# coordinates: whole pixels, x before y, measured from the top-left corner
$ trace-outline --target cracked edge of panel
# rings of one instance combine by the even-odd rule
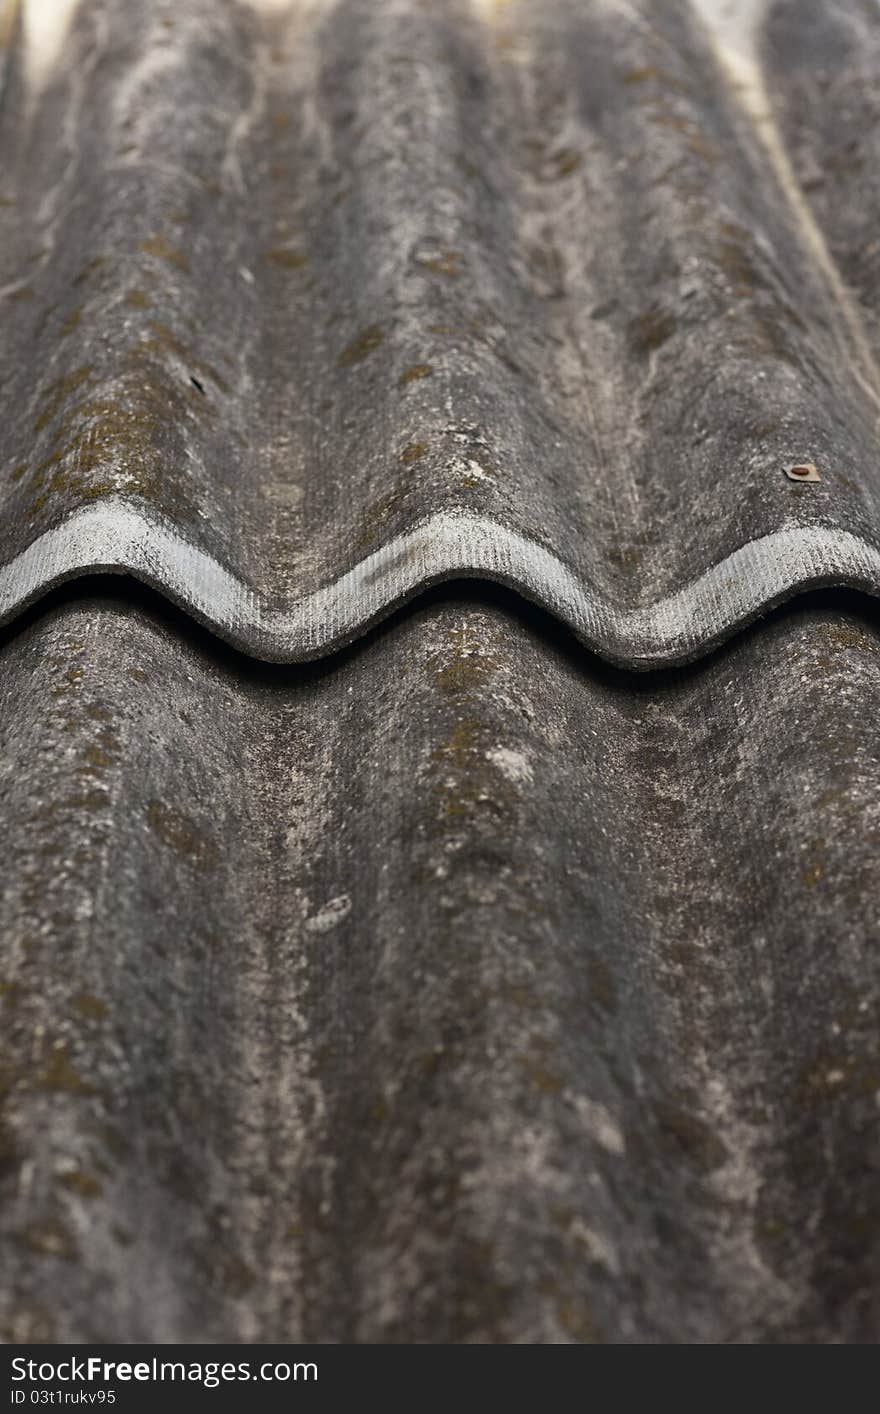
[[[381,547],[329,584],[286,604],[274,605],[220,563],[132,501],[117,499],[80,510],[41,535],[0,570],[0,624],[6,624],[58,584],[96,573],[129,574],[167,597],[235,648],[260,660],[293,664],[327,655],[351,642],[379,620],[432,585],[454,579],[482,578],[506,585],[561,619],[585,646],[616,666],[637,670],[675,666],[698,658],[771,608],[807,589],[840,585],[880,597],[880,549],[857,535],[829,526],[786,526],[741,546],[683,588],[647,607],[622,611],[548,549],[489,518],[462,512],[437,512]]]

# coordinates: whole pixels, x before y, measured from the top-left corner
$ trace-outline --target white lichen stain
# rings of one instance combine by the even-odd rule
[[[462,478],[466,485],[472,485],[477,482],[490,482],[494,479],[489,471],[473,458],[455,455],[451,459],[449,465],[453,474]]]
[[[351,912],[351,901],[348,895],[343,894],[331,899],[320,908],[318,912],[305,920],[305,928],[307,932],[322,934],[330,931],[339,925]]]
[[[570,1236],[579,1241],[586,1249],[591,1259],[603,1266],[614,1275],[618,1275],[620,1271],[620,1264],[617,1252],[608,1239],[587,1226],[580,1218],[575,1218],[570,1229]]]
[[[584,1124],[589,1134],[609,1153],[617,1157],[622,1157],[626,1150],[626,1142],[623,1132],[603,1105],[585,1096],[577,1095],[572,1098],[573,1106]]]
[[[522,752],[501,746],[496,746],[487,751],[486,755],[488,760],[495,764],[505,777],[513,783],[520,783],[533,780],[533,772],[531,764],[527,756]]]

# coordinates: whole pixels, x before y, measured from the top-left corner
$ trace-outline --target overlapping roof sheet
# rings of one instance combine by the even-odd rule
[[[880,1242],[876,1142],[880,1063],[880,811],[878,573],[878,5],[610,0],[320,0],[69,5],[70,31],[35,0],[6,10],[0,141],[0,390],[5,473],[0,502],[0,820],[5,862],[0,898],[0,1338],[10,1341],[866,1342],[880,1332]],[[790,479],[785,469],[809,462],[820,480]],[[135,575],[114,592],[94,570]]]
[[[262,9],[198,0],[175,8],[113,0],[76,9],[68,39],[33,75],[13,29],[0,133],[4,164],[2,231],[4,453],[2,613],[7,618],[56,581],[97,567],[129,570],[166,592],[248,653],[290,661],[325,653],[434,580],[468,573],[503,580],[552,610],[602,655],[631,667],[691,659],[768,606],[808,585],[836,582],[873,592],[879,587],[876,323],[849,280],[871,264],[877,213],[872,181],[817,188],[809,173],[868,168],[876,94],[860,76],[877,43],[874,7],[746,6],[752,29],[706,23],[718,6],[549,0],[548,4],[348,0]],[[807,460],[820,468],[821,482],[796,484],[784,468]]]

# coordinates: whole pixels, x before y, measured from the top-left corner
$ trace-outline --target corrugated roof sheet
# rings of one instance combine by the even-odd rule
[[[29,83],[26,46],[13,45],[7,64],[0,147],[5,155],[2,234],[4,453],[2,613],[8,617],[54,582],[97,567],[128,570],[162,589],[249,653],[288,661],[324,653],[433,580],[465,573],[501,579],[554,611],[599,653],[632,667],[692,658],[774,602],[812,583],[879,588],[876,333],[839,271],[863,260],[877,221],[870,200],[816,201],[795,180],[799,162],[834,166],[827,103],[802,93],[805,66],[844,91],[877,31],[875,10],[770,7],[770,24],[725,50],[703,20],[710,4],[488,3],[349,0],[263,9],[198,0],[176,7],[115,1],[81,6],[57,58]],[[810,460],[823,480],[796,485],[784,468]],[[792,73],[777,58],[797,30]]]
[[[879,643],[876,624],[837,604],[788,611],[699,668],[663,679],[612,674],[511,603],[456,599],[430,602],[326,668],[259,674],[141,604],[95,601],[55,608],[8,642],[1,661],[2,722],[5,1158],[3,1332],[65,1340],[865,1341],[877,1333],[878,872],[880,865]]]
[[[83,0],[64,35],[36,6],[7,8],[0,204],[0,385],[7,478],[0,496],[0,699],[0,818],[6,854],[0,905],[0,1339],[25,1341],[865,1342],[880,1331],[877,1154],[880,643],[875,612],[859,594],[810,594],[718,649],[730,630],[812,584],[877,591],[877,6],[601,0],[134,4]],[[161,592],[89,579],[28,609],[56,583],[98,569],[133,574]],[[505,584],[436,589],[380,629],[370,624],[436,580],[465,575]],[[307,667],[255,663],[319,655],[357,636],[356,644]],[[799,485],[784,469],[807,460],[822,479]],[[639,677],[628,669],[701,660]]]

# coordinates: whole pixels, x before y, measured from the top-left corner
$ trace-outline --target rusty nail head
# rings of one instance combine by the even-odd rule
[[[816,466],[811,462],[801,462],[785,467],[785,474],[791,480],[799,482],[820,482],[821,478]]]

